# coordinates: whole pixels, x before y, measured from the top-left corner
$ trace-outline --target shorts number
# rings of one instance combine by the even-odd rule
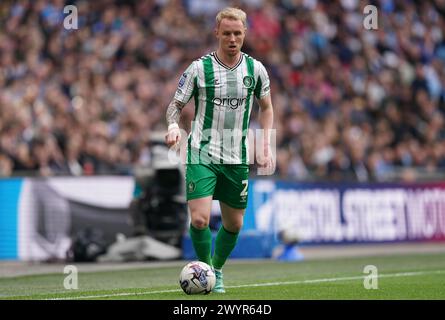
[[[248,180],[243,180],[242,183],[244,186],[244,188],[240,194],[240,196],[247,196],[248,182]]]

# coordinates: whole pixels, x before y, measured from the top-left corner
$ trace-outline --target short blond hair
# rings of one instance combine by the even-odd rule
[[[232,7],[228,7],[219,11],[216,17],[216,26],[218,27],[221,22],[224,18],[235,20],[239,20],[243,23],[244,27],[247,27],[247,17],[246,13],[242,10],[237,8]]]

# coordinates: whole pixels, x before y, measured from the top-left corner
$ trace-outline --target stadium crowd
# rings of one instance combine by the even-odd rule
[[[0,2],[0,177],[18,174],[57,175],[131,174],[134,166],[150,162],[150,136],[153,132],[165,130],[165,110],[174,93],[181,73],[191,61],[215,49],[217,44],[213,34],[215,12],[230,3],[247,11],[249,28],[243,51],[262,61],[269,72],[277,133],[277,177],[302,180],[347,180],[364,181],[383,180],[397,168],[420,168],[434,174],[445,171],[445,0],[418,1],[300,0],[246,0],[242,1],[164,0],[121,1],[115,0],[75,1],[53,0],[20,0]],[[365,30],[363,9],[368,3],[378,7],[378,30]],[[65,30],[63,21],[67,14],[62,11],[67,4],[74,4],[78,11],[78,29]],[[189,131],[194,109],[190,104],[182,112],[181,125]],[[251,127],[257,128],[256,107],[252,114]]]

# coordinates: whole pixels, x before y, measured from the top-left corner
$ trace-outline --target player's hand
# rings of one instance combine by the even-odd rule
[[[275,171],[275,162],[272,151],[270,147],[270,145],[265,145],[263,148],[263,153],[257,155],[257,160],[259,169],[261,169],[257,172],[261,175],[272,175]]]
[[[179,127],[176,123],[169,125],[168,131],[166,135],[165,136],[165,141],[167,145],[169,148],[178,146],[180,141],[181,141],[181,133]]]

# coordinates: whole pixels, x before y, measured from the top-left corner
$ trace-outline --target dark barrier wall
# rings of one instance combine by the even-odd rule
[[[239,257],[268,256],[273,243],[282,236],[308,244],[410,241],[445,241],[445,183],[427,184],[369,184],[365,185],[341,184],[306,184],[265,180],[249,180],[249,203],[241,236],[246,239],[241,243],[261,244],[258,255],[251,247],[246,251],[239,245]],[[0,260],[43,260],[55,258],[63,259],[70,244],[73,235],[84,227],[93,227],[102,229],[107,242],[112,242],[117,233],[131,234],[128,209],[134,190],[133,177],[59,177],[44,179],[0,179]]]
[[[269,181],[271,180],[256,180],[250,182],[249,204],[244,228],[277,234],[283,232],[290,236],[297,237],[303,242],[318,243],[360,242],[445,240],[445,183],[422,184],[306,184]]]

